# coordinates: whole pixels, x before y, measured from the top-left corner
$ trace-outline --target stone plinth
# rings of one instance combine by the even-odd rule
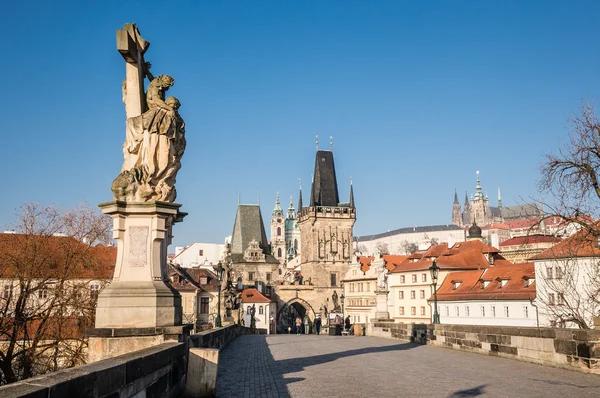
[[[376,298],[376,308],[375,319],[390,319],[388,308],[388,302],[387,298],[389,292],[386,290],[375,290]]]
[[[168,278],[167,247],[171,241],[171,231],[174,223],[182,220],[186,214],[179,211],[181,205],[162,202],[137,203],[118,201],[113,201],[98,205],[103,212],[113,218],[113,237],[118,243],[117,259],[113,279],[109,286],[101,291],[98,298],[95,328],[155,328],[181,325],[182,316],[181,295],[167,283]]]

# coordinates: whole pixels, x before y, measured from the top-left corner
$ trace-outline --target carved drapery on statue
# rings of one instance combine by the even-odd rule
[[[119,34],[129,36],[124,39],[118,38],[119,50],[129,65],[123,89],[123,96],[128,117],[126,121],[126,138],[123,146],[124,162],[121,172],[113,182],[112,191],[116,200],[136,202],[159,201],[174,202],[176,195],[175,183],[177,173],[181,166],[180,162],[186,146],[184,122],[179,113],[180,102],[174,97],[165,98],[166,91],[175,83],[171,76],[163,75],[154,78],[149,70],[150,64],[142,60],[149,43],[141,38],[139,31],[135,25],[127,25]],[[151,81],[144,98],[140,98],[141,104],[137,108],[130,103],[138,101],[135,84],[141,84],[143,97],[143,81],[146,77]],[[141,114],[143,109],[148,109]]]

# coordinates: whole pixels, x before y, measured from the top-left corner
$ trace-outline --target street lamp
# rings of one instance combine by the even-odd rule
[[[343,293],[342,293],[340,297],[342,310],[342,317],[344,320],[344,303],[345,297]]]
[[[215,324],[216,327],[222,327],[221,316],[221,297],[220,299],[221,291],[221,285],[223,278],[224,268],[220,260],[216,269],[217,277],[218,282],[219,280],[218,291],[218,312]]]
[[[437,289],[436,289],[439,273],[440,268],[436,265],[436,262],[434,258],[432,265],[429,269],[431,274],[432,283],[434,291],[434,305],[433,324],[439,324],[440,322],[438,310],[437,299]]]

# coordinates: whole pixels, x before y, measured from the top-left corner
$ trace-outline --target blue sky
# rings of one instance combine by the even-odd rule
[[[190,215],[174,229],[174,245],[185,245],[195,241],[221,242],[232,231],[239,191],[243,203],[255,203],[259,191],[267,224],[277,191],[286,206],[291,194],[297,204],[298,178],[304,180],[306,204],[314,161],[315,135],[319,134],[322,148],[328,148],[332,136],[341,200],[347,200],[350,175],[353,179],[358,213],[355,235],[371,234],[406,226],[450,223],[453,195],[457,188],[462,205],[465,190],[473,193],[477,169],[494,206],[499,185],[506,206],[535,196],[542,154],[555,150],[566,135],[567,119],[584,98],[596,96],[600,81],[600,53],[598,46],[600,2],[504,1],[387,2],[349,1],[58,2],[20,1],[4,5],[0,70],[5,78],[0,106],[4,190],[0,198],[0,225],[10,225],[22,203],[34,201],[69,208],[84,202],[92,206],[112,199],[110,184],[121,168],[125,115],[120,93],[125,64],[115,47],[115,31],[126,22],[137,22],[144,38],[153,43],[145,56],[153,65],[153,73],[173,75],[176,85],[168,92],[181,100],[188,144],[177,180],[178,200]]]

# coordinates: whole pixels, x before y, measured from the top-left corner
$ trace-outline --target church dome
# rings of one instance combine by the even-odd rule
[[[476,238],[482,239],[482,231],[480,227],[474,222],[472,226],[471,226],[468,231],[470,240],[471,239]]]

